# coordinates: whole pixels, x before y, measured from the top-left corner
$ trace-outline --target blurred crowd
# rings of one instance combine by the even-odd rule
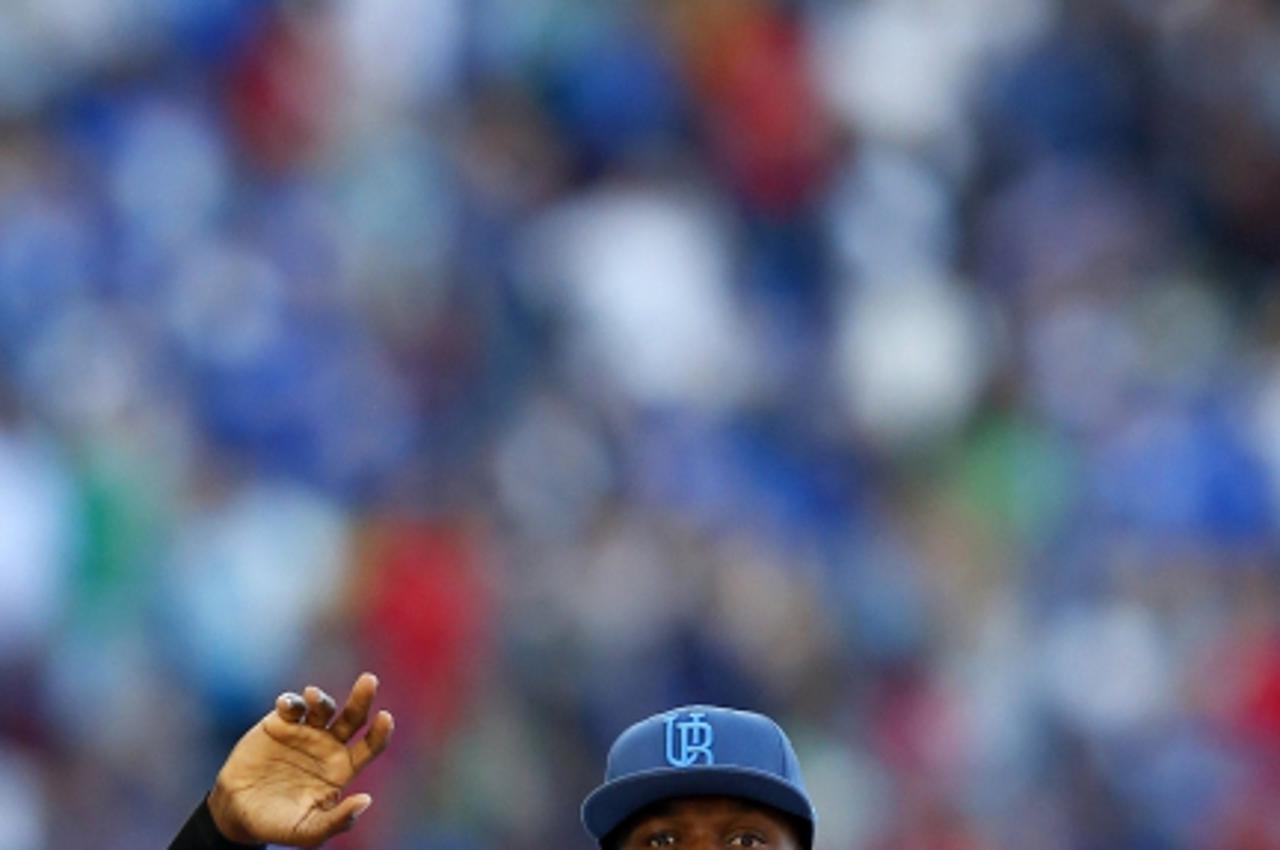
[[[1280,847],[1280,167],[1280,6],[1252,0],[5,0],[0,10],[0,839],[3,850],[128,850],[164,846],[210,783],[231,742],[285,690],[313,682],[340,696],[361,669],[377,670],[399,729],[390,752],[359,781],[378,802],[338,847],[356,850],[546,850],[589,845],[575,818],[614,733],[671,704],[705,700],[771,711],[792,733],[820,812],[819,850],[1263,850]]]

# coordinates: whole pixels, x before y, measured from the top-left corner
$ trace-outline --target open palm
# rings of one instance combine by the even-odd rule
[[[224,764],[209,798],[209,809],[220,832],[234,842],[313,847],[349,827],[373,801],[366,793],[342,797],[347,784],[385,748],[393,728],[393,717],[386,711],[379,712],[362,738],[352,741],[366,723],[378,685],[376,677],[367,673],[358,678],[341,713],[327,693],[309,685],[302,695],[282,693],[272,711],[242,737]]]

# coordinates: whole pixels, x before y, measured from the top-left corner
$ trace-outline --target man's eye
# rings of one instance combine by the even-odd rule
[[[741,848],[757,848],[765,846],[767,842],[762,836],[754,833],[743,833],[732,838],[730,842],[730,846]]]
[[[675,845],[675,837],[670,833],[656,833],[648,838],[645,843],[645,847],[658,848],[671,847]]]

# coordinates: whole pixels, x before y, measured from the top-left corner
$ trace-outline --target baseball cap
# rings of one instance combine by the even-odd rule
[[[801,819],[810,828],[802,839],[809,848],[817,815],[804,786],[795,752],[784,731],[771,719],[759,713],[708,705],[691,705],[654,715],[629,727],[617,737],[608,754],[604,782],[585,799],[581,811],[584,827],[599,842],[638,810],[661,800],[690,796],[727,796],[765,804]]]

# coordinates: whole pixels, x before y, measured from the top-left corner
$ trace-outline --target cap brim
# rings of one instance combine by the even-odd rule
[[[804,794],[793,786],[773,774],[749,768],[713,765],[687,768],[661,768],[625,776],[602,785],[588,796],[582,806],[582,820],[588,832],[599,841],[629,817],[647,805],[663,800],[688,796],[728,796],[761,803],[795,816],[813,826],[814,815]]]

